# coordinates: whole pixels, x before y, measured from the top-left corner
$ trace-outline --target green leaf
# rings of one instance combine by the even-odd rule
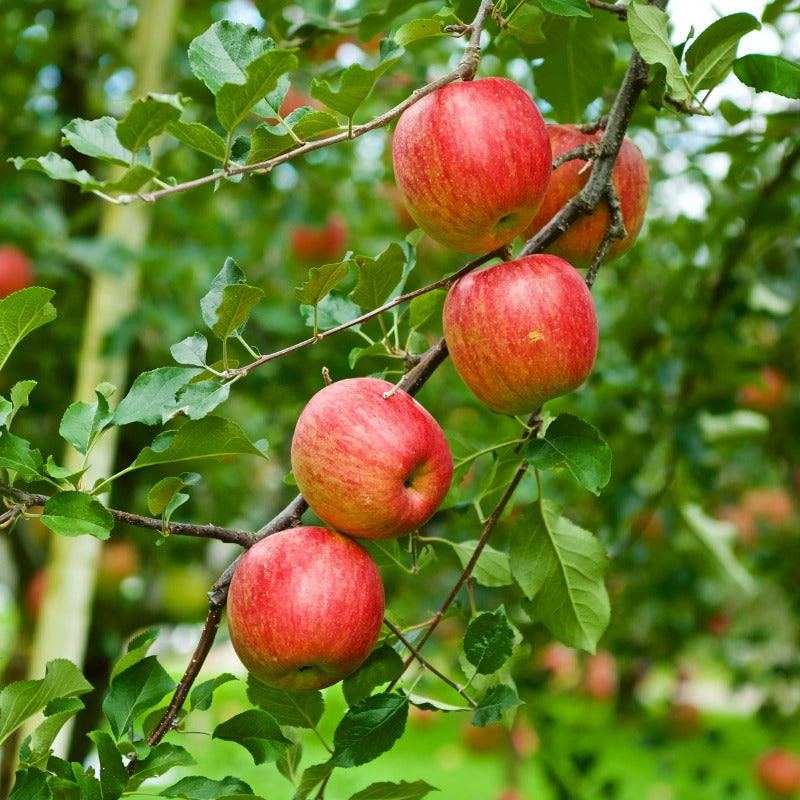
[[[102,708],[114,736],[118,740],[129,732],[140,715],[160,701],[165,695],[175,689],[175,683],[158,661],[155,656],[148,656],[118,674],[111,682],[108,693],[102,702]]]
[[[437,36],[450,36],[450,34],[445,32],[441,20],[432,18],[421,18],[401,25],[392,31],[390,38],[400,46],[405,47],[409,44],[421,39]]]
[[[26,766],[30,766],[44,768],[51,753],[51,746],[62,727],[77,713],[86,707],[79,698],[70,697],[68,698],[58,698],[48,703],[44,710],[45,718],[26,739],[20,750],[20,762]]]
[[[231,681],[237,680],[236,676],[230,673],[222,673],[216,677],[196,685],[192,690],[189,697],[189,710],[207,710],[211,707],[214,692],[221,686]]]
[[[54,180],[60,180],[75,184],[86,190],[92,190],[102,188],[104,183],[96,179],[84,170],[78,170],[70,161],[56,153],[50,152],[44,156],[33,158],[15,157],[12,162],[17,170],[29,170],[41,172]]]
[[[328,762],[310,766],[305,769],[299,782],[293,800],[307,800],[311,792],[330,775],[335,766]]]
[[[162,741],[151,749],[145,757],[137,759],[135,769],[128,782],[127,789],[130,793],[148,779],[161,776],[173,768],[191,766],[197,762],[186,749],[179,745]]]
[[[398,359],[403,357],[388,350],[386,344],[382,341],[377,341],[364,347],[356,347],[352,348],[348,355],[348,362],[351,370],[353,370],[358,362],[365,357]]]
[[[587,106],[603,95],[607,88],[607,76],[613,69],[615,54],[614,38],[608,26],[610,22],[598,17],[592,18],[551,16],[543,27],[547,38],[541,46],[535,45],[529,51],[536,56],[543,55],[545,59],[534,71],[538,95],[552,105],[558,121],[572,121],[581,119]]]
[[[297,58],[292,51],[272,49],[263,53],[245,67],[245,83],[239,81],[222,85],[216,93],[216,114],[223,128],[229,132],[233,131],[246,117],[250,112],[267,94],[275,89],[281,76],[297,67]]]
[[[608,483],[611,475],[611,452],[609,447],[592,425],[572,415],[562,413],[548,427],[544,436],[533,440],[528,445],[528,460],[535,468],[548,470],[566,467],[582,486],[596,494]]]
[[[511,559],[512,573],[527,597],[533,600],[533,612],[558,640],[565,644],[593,652],[610,619],[610,604],[603,578],[608,561],[604,547],[595,536],[558,514],[558,510],[545,501],[541,508],[538,503],[531,507],[516,524],[511,534]]]
[[[229,776],[219,780],[214,780],[200,776],[190,776],[182,779],[168,788],[161,790],[160,795],[164,797],[177,798],[183,798],[187,800],[218,800],[218,798],[241,795],[252,795],[252,788],[240,779]]]
[[[423,781],[418,781],[411,783],[401,781],[397,783],[387,782],[376,782],[351,796],[350,800],[418,800],[426,796],[432,791],[439,791],[434,787]]]
[[[586,0],[540,0],[542,8],[547,12],[561,16],[570,17],[576,16],[592,18],[592,13]]]
[[[298,146],[298,140],[304,142],[340,129],[339,123],[334,115],[305,106],[294,110],[281,122],[274,124],[263,123],[254,130],[251,139],[251,149],[247,159],[247,164],[261,163]],[[292,131],[293,135],[287,131],[287,125]]]
[[[105,731],[96,730],[89,733],[88,737],[94,742],[97,752],[97,756],[100,764],[100,781],[103,800],[117,800],[122,794],[128,782],[128,774],[121,755],[112,737]]]
[[[180,491],[187,486],[196,485],[202,477],[197,473],[185,472],[177,476],[167,477],[157,482],[149,491],[147,497],[147,503],[150,513],[157,517],[164,514],[169,508]]]
[[[23,408],[29,406],[29,397],[37,382],[33,380],[23,380],[14,384],[10,392],[11,407],[11,412],[6,416],[4,424],[9,427],[17,413]]]
[[[223,304],[224,291],[227,287],[233,285],[246,284],[246,277],[234,259],[229,257],[225,261],[221,270],[213,279],[210,289],[200,302],[202,315],[205,323],[211,330],[217,324],[219,307]]]
[[[49,302],[56,293],[52,290],[40,287],[29,287],[18,291],[0,300],[0,370],[4,366],[13,349],[31,332],[55,319],[57,315],[55,307]]]
[[[295,297],[303,304],[315,306],[337,286],[348,277],[352,261],[348,260],[342,262],[315,267],[309,270],[307,280],[299,287],[295,287]]]
[[[227,153],[225,140],[213,130],[202,123],[176,121],[167,126],[166,132],[188,146],[220,162],[224,162]]]
[[[87,403],[79,401],[69,406],[62,417],[59,428],[59,435],[81,454],[86,455],[94,437],[111,423],[113,416],[109,409],[108,399],[116,389],[109,384],[100,384],[95,390],[97,400],[93,403]]]
[[[245,71],[247,66],[260,56],[276,47],[271,39],[262,37],[256,29],[247,25],[224,20],[214,24],[205,32],[192,40],[188,48],[189,64],[193,72],[215,95],[224,84],[243,84],[246,79]]]
[[[342,685],[344,696],[348,705],[352,706],[370,695],[374,689],[395,679],[402,673],[403,661],[399,654],[389,645],[383,645],[372,651],[360,668],[344,680]]]
[[[171,354],[176,362],[183,365],[201,367],[205,368],[207,356],[208,342],[205,336],[196,331],[192,336],[186,338],[170,347]]]
[[[355,256],[354,261],[358,270],[358,282],[348,297],[364,311],[373,310],[383,305],[397,287],[403,277],[404,269],[407,260],[405,251],[398,243],[392,242],[376,259],[368,258],[364,256]]]
[[[235,742],[248,750],[256,764],[273,762],[284,752],[291,743],[283,734],[278,723],[272,715],[262,709],[251,709],[235,716],[217,726],[211,737]]]
[[[184,414],[193,420],[199,420],[209,415],[220,405],[228,399],[230,391],[231,382],[221,383],[216,379],[211,379],[188,385],[179,391],[177,397],[177,407],[172,416],[176,413]],[[165,422],[171,417],[165,417]]]
[[[352,64],[341,74],[338,86],[334,88],[327,80],[315,78],[311,81],[310,93],[313,98],[319,100],[329,108],[352,120],[356,112],[370,94],[381,75],[404,54],[403,48],[395,42],[390,42],[382,53],[380,62],[374,69],[368,69],[358,64]]]
[[[391,748],[403,733],[408,715],[408,699],[398,694],[384,693],[368,697],[350,707],[334,732],[334,751],[328,763],[340,767],[352,767],[364,764],[374,759]]]
[[[72,537],[83,535],[90,535],[102,540],[108,539],[114,526],[114,518],[98,499],[80,491],[70,490],[58,492],[48,499],[44,506],[41,522],[48,528],[61,536]]]
[[[110,680],[114,680],[120,674],[130,667],[139,662],[146,656],[150,648],[157,638],[159,634],[159,629],[149,629],[133,637],[128,643],[125,654],[118,659],[113,668],[111,673]]]
[[[735,59],[740,39],[749,32],[760,29],[761,25],[755,17],[746,13],[737,13],[722,18],[714,22],[699,35],[685,53],[686,65],[690,73],[689,80],[694,92],[715,87],[728,75]]]
[[[300,728],[314,728],[321,718],[324,710],[324,701],[321,691],[288,691],[278,688],[270,687],[248,674],[247,685],[247,696],[249,701],[274,717],[278,724],[288,726]]]
[[[266,458],[265,443],[253,444],[236,422],[217,417],[211,416],[200,420],[189,420],[176,430],[169,430],[157,436],[152,445],[144,448],[139,454],[129,469],[136,469],[157,464],[178,463],[195,460],[224,458],[236,455],[256,455]]]
[[[156,368],[138,375],[127,394],[120,402],[113,415],[113,424],[124,425],[136,422],[148,425],[159,425],[176,413],[179,407],[176,397],[178,390],[189,384],[192,378],[202,374],[203,369],[174,366]]]
[[[153,138],[165,132],[170,125],[178,121],[184,109],[184,99],[178,94],[171,95],[154,93],[150,93],[135,100],[125,117],[117,124],[116,133],[119,142],[130,151],[137,152]]]
[[[475,667],[478,674],[487,675],[495,672],[503,666],[512,654],[515,642],[515,633],[506,616],[505,611],[502,607],[495,612],[481,613],[470,622],[463,641],[464,652],[469,662]]]
[[[63,145],[69,144],[81,154],[125,167],[131,166],[133,159],[133,152],[122,144],[117,133],[118,121],[114,118],[106,116],[94,120],[74,119],[62,129],[64,135],[62,141]]]
[[[18,770],[15,775],[15,780],[7,800],[52,800],[53,794],[48,784],[49,774],[38,769],[31,768]]]
[[[667,69],[667,83],[674,98],[681,101],[687,100],[692,93],[687,78],[683,73],[669,39],[667,14],[657,7],[636,1],[628,5],[628,27],[634,45],[648,64],[661,64]]]
[[[13,409],[13,404],[4,397],[0,396],[0,427],[6,427],[11,420]]]
[[[423,326],[430,319],[440,319],[443,306],[447,291],[442,289],[438,289],[413,298],[409,304],[409,325],[412,330],[416,330]]]
[[[325,331],[349,322],[361,316],[361,311],[357,305],[338,294],[332,293],[322,299],[317,307],[317,317],[315,321],[314,307],[307,305],[300,306],[300,310],[304,320],[309,327],[314,327],[316,322],[319,329]],[[350,329],[355,330],[360,329],[360,324],[356,324]]]
[[[781,57],[757,54],[751,54],[738,59],[733,63],[733,70],[737,78],[744,84],[753,88],[758,92],[767,91],[793,99],[800,99],[800,65]]]
[[[542,27],[547,18],[545,14],[541,8],[528,6],[523,8],[508,19],[508,33],[524,43],[537,44],[545,40],[545,34]]]
[[[472,578],[480,584],[489,587],[498,587],[512,584],[514,580],[511,570],[510,559],[508,554],[495,549],[488,545],[483,548],[472,574]],[[468,541],[451,543],[461,563],[462,569],[466,567],[473,554],[478,543],[478,539]]]
[[[44,466],[40,451],[31,447],[30,442],[9,432],[4,432],[0,439],[0,468],[11,470],[15,471],[25,482],[33,482],[44,478],[43,472]]]
[[[47,663],[45,670],[45,677],[41,679],[18,681],[11,683],[0,691],[0,744],[27,719],[49,705],[53,700],[85,694],[93,688],[73,663],[65,659],[56,659]]]
[[[224,340],[242,328],[247,321],[252,310],[259,302],[264,295],[263,290],[246,284],[236,284],[223,287],[222,302],[216,311],[218,319],[212,327],[212,331],[220,340]]]
[[[751,598],[758,593],[758,585],[753,576],[737,558],[733,550],[736,537],[735,527],[729,522],[715,519],[706,515],[700,507],[694,504],[685,504],[680,510],[686,524],[699,541],[716,562],[722,571],[743,592]]]
[[[488,724],[502,721],[507,711],[522,704],[513,688],[503,683],[490,688],[475,709],[471,721],[472,726],[484,727]]]

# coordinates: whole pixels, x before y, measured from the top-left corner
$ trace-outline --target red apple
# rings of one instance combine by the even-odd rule
[[[0,248],[0,298],[4,298],[19,290],[34,285],[34,275],[32,266],[27,256],[15,246],[3,244]]]
[[[230,587],[227,605],[227,621],[232,644],[242,663],[256,678],[269,685],[289,690],[313,690],[332,685],[355,671],[373,650],[381,630],[384,608],[384,591],[379,570],[368,552],[357,542],[337,532],[321,527],[302,527],[283,531],[260,540],[246,552],[237,566]]]
[[[623,142],[612,173],[612,180],[618,196],[627,236],[612,243],[604,261],[611,261],[624,253],[632,246],[642,227],[648,200],[649,188],[649,174],[646,162],[637,146],[626,137]],[[586,267],[590,265],[605,235],[609,222],[608,206],[602,200],[593,213],[576,220],[563,235],[548,247],[547,251],[565,259],[576,267]],[[553,173],[542,205],[529,227],[523,233],[529,239],[544,226],[570,199],[581,191],[588,181],[591,171],[585,160],[573,159],[559,166]],[[599,140],[603,131],[592,134],[582,133],[576,125],[547,125],[554,158],[586,143]]]
[[[336,216],[330,216],[321,228],[300,223],[290,230],[290,242],[291,252],[296,260],[306,263],[332,263],[341,259],[344,253],[347,237],[347,227],[344,221]]]
[[[525,91],[511,80],[493,77],[447,85],[421,99],[403,112],[396,127],[392,149],[395,177],[410,213],[420,227],[434,239],[455,250],[467,253],[486,253],[512,241],[532,220],[543,199],[551,171],[551,150],[541,114]]]
[[[537,661],[538,666],[547,672],[550,681],[554,688],[561,689],[573,686],[579,681],[579,667],[577,655],[575,650],[557,642],[551,642],[540,651]]]
[[[784,374],[776,368],[770,367],[764,367],[759,371],[758,380],[744,385],[739,389],[738,396],[739,403],[743,406],[752,409],[762,411],[769,411],[781,407],[787,402],[789,391],[788,383]]]
[[[291,463],[297,485],[312,510],[327,524],[352,536],[368,539],[394,538],[414,531],[431,517],[443,500],[449,488],[453,469],[452,456],[443,432],[434,418],[415,400],[402,390],[384,398],[393,387],[389,382],[373,378],[351,378],[332,383],[313,396],[298,419],[291,447]]]
[[[552,255],[533,255],[466,274],[448,291],[443,310],[443,326],[449,352],[456,369],[469,389],[488,407],[500,413],[515,415],[533,413],[546,401],[574,390],[586,380],[594,364],[598,343],[598,326],[592,297],[580,275],[565,261]]]
[[[782,749],[774,749],[762,755],[758,760],[756,766],[756,774],[761,785],[776,797],[793,797],[800,789],[800,759],[792,752]]]

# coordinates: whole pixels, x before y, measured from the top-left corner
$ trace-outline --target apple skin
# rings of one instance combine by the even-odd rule
[[[646,161],[637,146],[627,136],[623,141],[612,174],[612,180],[619,199],[627,236],[612,243],[604,261],[612,261],[631,248],[643,225],[649,194],[649,173]],[[589,267],[605,235],[609,222],[609,213],[605,200],[601,202],[591,214],[579,217],[560,237],[547,248],[547,252],[560,256],[578,268]],[[559,166],[552,174],[545,197],[538,212],[524,233],[526,239],[530,238],[549,222],[561,208],[585,186],[591,173],[585,160],[573,159]],[[551,142],[553,159],[586,143],[600,140],[602,131],[592,134],[582,133],[577,126],[548,124],[547,131]]]
[[[355,671],[372,651],[380,634],[384,610],[384,589],[378,568],[369,553],[357,542],[335,531],[320,527],[299,527],[274,534],[259,541],[246,552],[237,566],[230,587],[227,604],[227,622],[232,644],[243,665],[257,678],[268,685],[288,690],[316,690],[336,683]]]
[[[15,246],[3,244],[0,248],[0,299],[4,298],[15,292],[33,285],[34,281],[34,274],[32,266],[27,256]]]
[[[291,464],[297,485],[310,507],[327,524],[355,538],[374,539],[395,538],[416,530],[432,516],[445,497],[451,483],[453,468],[452,456],[443,432],[434,418],[409,394],[399,390],[385,399],[383,394],[393,389],[392,383],[374,378],[351,378],[335,382],[316,393],[306,405],[297,422],[291,446]]]
[[[762,787],[777,797],[794,797],[800,789],[800,759],[792,752],[782,749],[774,749],[763,754],[758,760],[756,766],[756,775]]]
[[[397,124],[392,145],[395,179],[412,217],[429,236],[452,249],[466,253],[486,253],[512,241],[532,220],[543,199],[552,168],[551,149],[541,114],[527,93],[511,80],[493,77],[447,85],[424,97],[404,111]]]
[[[598,348],[598,324],[591,294],[579,274],[569,263],[555,256],[538,254],[469,273],[458,280],[448,292],[443,309],[443,329],[449,352],[455,367],[467,387],[488,407],[500,413],[515,415],[533,413],[546,401],[574,390],[584,382],[592,370]]]
[[[348,232],[346,222],[337,216],[330,216],[322,226],[317,227],[305,224],[299,224],[293,227],[290,232],[290,249],[295,259],[304,263],[333,263],[340,260],[344,254]]]

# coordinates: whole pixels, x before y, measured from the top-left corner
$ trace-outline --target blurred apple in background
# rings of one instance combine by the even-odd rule
[[[34,285],[34,273],[32,265],[27,255],[18,248],[12,245],[0,245],[0,298],[4,298],[21,289]]]
[[[794,797],[800,789],[800,760],[793,752],[778,748],[763,754],[756,763],[756,775],[761,786],[776,797]]]
[[[599,650],[598,652],[587,657],[584,667],[584,673],[581,685],[585,693],[596,700],[610,700],[616,696],[618,684],[618,678],[616,661],[613,655],[607,651]]]
[[[743,385],[738,391],[738,402],[744,407],[760,411],[770,411],[783,406],[787,402],[789,391],[788,381],[783,373],[776,368],[767,366],[759,371],[757,380]]]
[[[294,225],[290,230],[290,247],[293,257],[300,262],[311,264],[333,263],[339,261],[344,256],[348,233],[346,223],[339,216],[330,215],[322,226],[315,226],[303,223]]]

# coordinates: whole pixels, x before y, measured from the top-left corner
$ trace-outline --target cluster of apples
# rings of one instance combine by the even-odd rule
[[[329,527],[311,526],[289,529],[262,539],[244,554],[233,575],[227,605],[228,628],[235,651],[246,668],[265,684],[291,690],[319,689],[343,679],[362,664],[377,642],[383,622],[384,592],[380,572],[368,551],[357,541],[395,538],[416,530],[434,514],[450,487],[453,470],[452,456],[443,431],[431,414],[412,397],[386,381],[373,378],[351,378],[331,383],[312,397],[298,419],[290,448],[294,478],[309,507]]]
[[[313,396],[297,420],[290,456],[295,479],[310,508],[329,527],[309,526],[282,531],[258,542],[243,555],[231,582],[226,616],[232,643],[245,667],[264,683],[286,689],[320,689],[344,678],[364,663],[381,633],[385,595],[377,565],[358,541],[395,538],[416,530],[432,516],[449,490],[454,465],[446,439],[436,420],[411,396],[376,378],[353,378],[332,383]],[[412,105],[400,116],[393,141],[393,161],[398,188],[414,221],[435,240],[462,253],[488,253],[544,225],[587,179],[577,161],[568,162],[553,174],[552,156],[590,139],[576,128],[548,127],[528,94],[516,84],[500,77],[446,85]],[[561,237],[552,253],[525,257],[464,275],[448,292],[443,311],[443,326],[450,356],[465,383],[489,409],[511,415],[533,413],[547,400],[578,388],[590,373],[597,353],[598,327],[592,296],[574,266],[588,264],[606,232],[609,211],[600,209]],[[629,236],[611,251],[616,256],[629,247],[641,225],[647,198],[647,170],[639,151],[626,140],[613,176]]]

